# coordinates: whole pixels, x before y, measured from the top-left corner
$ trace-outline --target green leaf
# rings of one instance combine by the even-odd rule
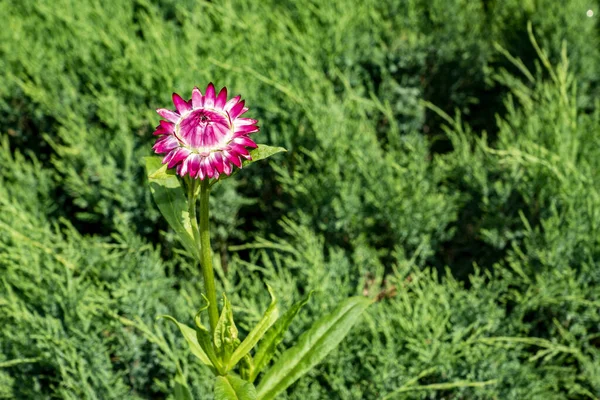
[[[248,380],[252,383],[249,378],[250,378],[251,374],[254,369],[254,362],[250,354],[246,354],[240,361],[238,364],[238,371],[242,379]]]
[[[187,384],[184,378],[178,373],[175,379],[175,385],[174,396],[176,400],[193,400],[193,397]]]
[[[256,344],[261,339],[265,333],[273,324],[277,319],[279,315],[279,311],[277,305],[277,300],[274,295],[271,288],[267,286],[271,297],[271,303],[261,319],[244,340],[235,350],[227,366],[227,371],[231,370]]]
[[[178,235],[183,245],[188,252],[194,256],[199,257],[198,248],[195,242],[190,221],[188,209],[188,203],[183,189],[177,176],[173,170],[167,169],[167,165],[163,165],[161,161],[161,157],[145,157],[145,163],[151,191],[154,199],[160,211],[171,227]]]
[[[233,319],[231,305],[224,293],[223,294],[223,308],[214,332],[214,343],[216,351],[220,356],[224,364],[227,364],[233,352],[239,343],[238,335],[238,331]]]
[[[200,316],[201,312],[207,308],[204,308],[199,311],[195,317],[196,331],[196,337],[199,344],[204,351],[211,362],[220,374],[223,375],[225,374],[222,364],[219,359],[214,349],[212,340],[211,335],[207,328],[201,323]]]
[[[283,152],[287,152],[286,148],[270,146],[262,144],[258,144],[258,147],[249,151],[252,159],[250,160],[243,160],[242,167],[244,167],[255,162],[268,158],[278,153]]]
[[[242,168],[247,166],[253,163],[270,157],[278,153],[283,152],[287,152],[286,148],[270,146],[262,144],[258,144],[257,148],[249,150],[252,160],[242,160]],[[211,186],[218,182],[233,176],[238,173],[239,169],[235,169],[231,175],[222,174],[219,179],[212,182]]]
[[[264,337],[260,342],[254,357],[254,363],[252,371],[250,375],[249,381],[253,382],[261,371],[269,362],[275,353],[275,349],[283,339],[285,333],[293,320],[300,310],[310,299],[313,293],[313,290],[304,298],[296,303],[268,330]]]
[[[216,379],[214,389],[214,400],[256,400],[257,398],[256,390],[253,384],[233,375],[228,375],[226,376],[218,376]]]
[[[176,324],[180,330],[184,337],[190,347],[191,351],[203,364],[208,365],[212,367],[213,365],[209,358],[200,345],[197,339],[196,331],[192,328],[184,324],[180,323],[174,318],[168,315],[163,315],[158,318],[164,318],[169,320]]]
[[[317,321],[310,329],[301,336],[297,344],[283,353],[277,361],[267,372],[262,379],[258,388],[258,399],[263,400],[273,399],[322,360],[326,355],[338,345],[357,321],[364,310],[373,302],[369,299],[364,297],[354,297],[347,300],[331,313]]]

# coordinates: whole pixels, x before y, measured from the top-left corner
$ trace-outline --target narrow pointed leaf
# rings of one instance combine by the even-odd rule
[[[271,303],[261,319],[244,340],[235,350],[227,366],[227,370],[231,370],[256,344],[261,339],[265,333],[273,324],[279,316],[279,311],[277,305],[277,301],[270,287],[268,287],[269,292],[271,295]]]
[[[262,378],[258,388],[258,400],[268,400],[274,398],[321,361],[326,355],[338,345],[357,321],[364,310],[373,302],[369,299],[364,297],[354,297],[347,300],[331,313],[317,321],[310,329],[301,336],[297,344],[283,353]]]
[[[191,351],[203,364],[211,366],[214,366],[198,342],[196,332],[194,329],[184,324],[180,323],[174,318],[168,315],[163,315],[158,318],[164,318],[169,320],[173,322],[180,330],[189,346]]]
[[[206,354],[208,358],[220,374],[224,374],[222,364],[219,359],[214,349],[211,335],[207,328],[201,323],[200,318],[200,313],[204,310],[200,310],[195,318],[196,330],[196,337],[199,344]]]
[[[226,376],[218,376],[215,381],[214,394],[214,400],[256,400],[257,398],[256,390],[253,384],[233,375],[228,375]]]
[[[253,382],[261,371],[269,362],[275,354],[276,347],[280,344],[284,337],[285,333],[288,329],[291,323],[300,310],[310,299],[313,293],[313,290],[304,298],[296,303],[269,329],[261,341],[253,359],[254,364],[249,381]]]
[[[160,211],[171,227],[177,234],[183,245],[188,252],[194,256],[198,257],[198,250],[194,240],[188,212],[188,203],[180,183],[174,171],[167,169],[167,165],[163,165],[160,157],[145,157],[146,171],[148,176],[151,192],[156,203]]]
[[[174,396],[176,400],[194,400],[192,395],[187,384],[182,376],[178,374],[175,379],[175,385]]]
[[[253,383],[250,379],[252,371],[254,371],[254,362],[251,355],[250,354],[246,354],[240,361],[238,364],[238,371],[242,379],[247,380]]]
[[[250,160],[244,160],[241,165],[244,167],[255,162],[268,158],[278,153],[283,152],[287,152],[286,148],[280,147],[270,146],[262,144],[258,144],[258,147],[249,151],[252,159]]]
[[[224,364],[227,364],[236,346],[240,344],[238,337],[238,331],[234,321],[230,302],[223,292],[223,307],[215,329],[213,339],[216,353],[219,355]]]
[[[270,146],[262,144],[258,144],[257,148],[249,150],[252,160],[242,160],[242,168],[247,166],[253,163],[270,157],[281,152],[287,152],[286,148],[280,147]],[[238,173],[239,169],[236,168],[231,175],[222,174],[219,179],[212,182],[211,186],[216,183],[223,180],[233,176]]]

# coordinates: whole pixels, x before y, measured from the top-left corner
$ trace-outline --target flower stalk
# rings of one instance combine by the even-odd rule
[[[199,228],[200,244],[201,260],[200,260],[206,295],[209,302],[208,309],[211,333],[215,332],[219,316],[215,284],[214,272],[212,262],[212,252],[210,244],[209,217],[209,203],[210,189],[208,180],[203,180],[200,184],[200,224]],[[191,181],[197,182],[195,179]],[[194,207],[195,209],[195,200]]]
[[[209,214],[209,203],[210,189],[208,180],[202,181],[194,179],[186,179],[188,190],[188,209],[191,227],[197,249],[196,255],[203,277],[204,287],[208,304],[209,321],[212,335],[215,330],[219,315],[218,308],[212,259],[212,253],[210,245]],[[200,189],[200,224],[198,224],[197,209],[198,189]]]

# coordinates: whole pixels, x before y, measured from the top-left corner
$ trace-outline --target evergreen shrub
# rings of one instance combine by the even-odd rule
[[[175,370],[182,369],[196,398],[213,398],[206,369],[187,356],[186,346],[172,326],[154,319],[164,313],[189,322],[200,303],[201,277],[160,217],[147,185],[141,158],[151,153],[154,112],[170,94],[212,81],[245,96],[262,127],[255,140],[288,148],[266,165],[255,165],[221,184],[211,199],[218,289],[230,293],[240,331],[247,333],[269,303],[263,283],[270,285],[286,307],[313,290],[317,291],[283,341],[288,345],[319,316],[351,295],[373,295],[379,299],[336,351],[281,397],[291,399],[595,399],[600,397],[600,135],[598,1],[493,1],[440,0],[366,1],[174,1],[23,0],[0,2],[0,120],[0,398],[128,399],[172,398]]]

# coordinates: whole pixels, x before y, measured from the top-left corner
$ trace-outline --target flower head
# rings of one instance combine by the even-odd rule
[[[210,178],[217,178],[223,173],[230,175],[234,165],[241,168],[241,158],[252,159],[246,147],[257,148],[256,143],[249,138],[249,134],[259,131],[257,120],[239,117],[248,110],[238,95],[227,102],[227,90],[224,86],[217,95],[214,86],[211,82],[203,95],[197,87],[193,88],[191,100],[186,101],[174,92],[172,99],[177,111],[158,109],[157,113],[164,118],[153,133],[159,137],[153,148],[157,154],[167,154],[161,162],[171,168],[176,167],[177,174],[201,179]]]

